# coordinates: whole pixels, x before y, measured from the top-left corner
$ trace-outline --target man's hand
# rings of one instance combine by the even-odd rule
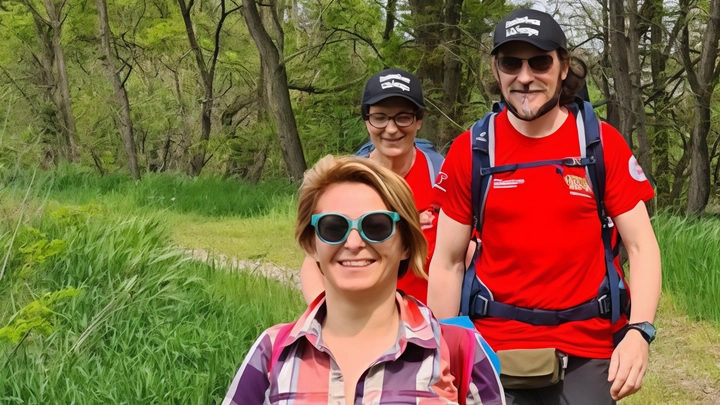
[[[644,376],[647,369],[648,359],[649,345],[638,330],[633,329],[629,329],[625,336],[615,349],[612,355],[609,367],[608,381],[612,382],[610,392],[613,399],[617,401],[636,392],[641,388]]]

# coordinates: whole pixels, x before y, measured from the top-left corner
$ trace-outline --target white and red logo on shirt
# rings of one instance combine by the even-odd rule
[[[648,180],[643,171],[643,170],[634,156],[631,156],[628,164],[629,168],[629,172],[632,178],[638,182],[642,182]]]
[[[438,175],[436,182],[433,187],[438,189],[444,192],[446,192],[445,188],[442,187],[441,184],[443,181],[448,179],[448,175],[445,173],[441,171]]]

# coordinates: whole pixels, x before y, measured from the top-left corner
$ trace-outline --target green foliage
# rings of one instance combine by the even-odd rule
[[[717,304],[720,300],[720,256],[717,248],[720,244],[720,219],[711,217],[699,219],[670,215],[662,212],[653,219],[654,228],[660,245],[663,265],[663,288],[672,292],[679,307],[688,313],[691,318],[697,320],[708,320],[720,325],[720,309]]]
[[[132,403],[156,404],[175,403],[211,404],[219,403],[246,351],[261,332],[270,325],[295,318],[304,306],[299,293],[287,286],[240,271],[229,271],[191,260],[167,244],[168,234],[160,216],[146,214],[139,216],[102,211],[87,217],[84,226],[75,226],[59,216],[42,218],[42,232],[53,238],[67,241],[68,248],[52,260],[37,264],[40,270],[27,280],[23,289],[56,291],[39,299],[24,296],[5,279],[0,282],[0,293],[13,299],[0,301],[0,320],[9,325],[0,334],[13,340],[0,339],[0,386],[4,400],[32,403],[76,403],[87,404]],[[42,339],[21,339],[29,328],[44,335]],[[10,311],[17,303],[24,309]],[[6,321],[9,313],[16,313],[10,321]]]
[[[32,227],[25,227],[23,231],[18,236],[19,246],[18,251],[22,258],[22,272],[25,273],[38,265],[46,262],[48,258],[61,254],[66,249],[67,245],[65,241],[58,239],[49,239],[46,233],[41,232],[40,230]]]
[[[16,344],[26,337],[31,331],[47,337],[54,331],[55,323],[56,308],[64,301],[79,294],[80,290],[70,287],[59,291],[48,293],[40,298],[29,303],[16,314],[12,316],[10,324],[0,329],[0,339],[5,338]]]

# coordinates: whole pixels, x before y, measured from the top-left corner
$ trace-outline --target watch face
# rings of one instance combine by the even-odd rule
[[[647,322],[643,322],[641,323],[629,325],[632,327],[637,329],[642,332],[648,343],[652,342],[655,339],[656,331],[655,327],[651,323]]]

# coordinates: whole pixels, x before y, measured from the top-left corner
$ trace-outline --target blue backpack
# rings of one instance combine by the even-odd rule
[[[495,117],[502,108],[502,104],[496,104],[491,112],[475,123],[471,129],[472,155],[472,202],[475,230],[481,235],[486,198],[494,174],[512,171],[519,169],[551,165],[559,165],[571,167],[585,167],[596,201],[598,215],[602,226],[602,239],[605,255],[606,274],[598,290],[598,297],[571,308],[557,311],[518,307],[495,301],[492,293],[477,276],[474,263],[479,260],[481,248],[480,243],[464,275],[461,298],[460,313],[474,319],[489,316],[515,320],[538,326],[558,325],[566,322],[584,320],[600,317],[616,322],[622,314],[630,315],[629,295],[622,277],[615,264],[619,246],[619,234],[615,234],[617,243],[613,245],[614,225],[605,208],[604,195],[606,177],[602,144],[600,136],[600,124],[595,115],[591,103],[578,99],[566,106],[576,119],[581,157],[527,162],[495,166],[494,152],[495,142]]]
[[[434,186],[437,177],[441,169],[444,158],[436,149],[432,142],[426,139],[416,138],[415,141],[415,145],[423,154],[426,160],[429,171],[432,186]],[[368,158],[370,154],[375,148],[371,141],[368,142],[361,146],[359,150],[354,155]]]

